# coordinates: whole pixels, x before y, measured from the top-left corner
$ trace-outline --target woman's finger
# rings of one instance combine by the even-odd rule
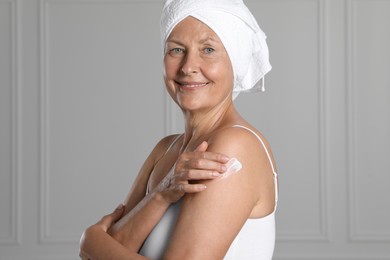
[[[205,141],[203,141],[195,150],[195,152],[204,152],[206,151],[208,147],[208,143]]]
[[[199,158],[217,161],[219,162],[226,163],[230,158],[227,156],[226,155],[212,152],[207,152],[208,144],[206,141],[204,141],[194,150],[194,154],[195,153],[197,158]],[[190,152],[189,154],[191,154]]]
[[[221,176],[221,174],[219,171],[213,170],[206,170],[193,169],[189,170],[183,171],[176,177],[177,182],[183,181],[194,180],[206,180],[213,179],[217,178]]]
[[[195,193],[203,191],[207,188],[207,186],[203,184],[194,184],[182,183],[177,185],[179,190],[178,191],[186,193]]]
[[[105,232],[107,232],[108,228],[113,224],[120,219],[123,213],[124,209],[125,208],[123,204],[120,204],[113,212],[103,217],[97,224],[101,225]]]
[[[219,162],[207,159],[201,158],[203,159],[195,159],[187,160],[185,163],[185,169],[196,169],[200,170],[217,171],[222,173],[222,172],[226,171],[226,168],[225,163],[227,162]]]
[[[210,160],[218,162],[225,163],[230,159],[229,157],[223,154],[211,152],[207,152],[208,151],[204,152],[197,152],[198,155],[197,158]]]

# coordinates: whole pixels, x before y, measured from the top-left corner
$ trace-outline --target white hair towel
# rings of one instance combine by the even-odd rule
[[[201,21],[211,28],[218,36],[224,45],[231,61],[234,73],[233,100],[241,91],[256,91],[260,89],[264,92],[264,77],[272,68],[269,62],[269,53],[266,41],[266,36],[259,26],[254,17],[242,0],[167,0],[163,8],[161,20],[161,40],[164,47],[166,41],[175,26],[186,17],[191,16]]]

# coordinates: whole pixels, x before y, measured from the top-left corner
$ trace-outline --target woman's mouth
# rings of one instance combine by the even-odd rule
[[[207,83],[191,82],[176,82],[178,85],[180,89],[185,90],[195,90],[206,86],[207,85],[209,84]]]

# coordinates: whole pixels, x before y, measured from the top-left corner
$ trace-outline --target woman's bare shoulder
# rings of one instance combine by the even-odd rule
[[[156,144],[150,156],[154,163],[154,164],[160,160],[161,158],[166,152],[172,144],[180,135],[181,134],[173,134],[164,137]]]
[[[210,137],[208,141],[210,146],[214,149],[219,150],[215,152],[220,152],[230,156],[242,154],[243,155],[250,155],[254,152],[256,152],[252,155],[258,155],[258,152],[264,150],[261,144],[260,139],[269,150],[269,144],[265,137],[255,128],[249,125],[245,125],[241,126],[233,125],[235,126],[224,127],[217,131]]]
[[[228,156],[237,158],[240,162],[249,166],[254,170],[251,172],[256,172],[263,176],[267,176],[269,172],[276,168],[273,155],[272,150],[268,141],[257,129],[249,125],[245,125],[244,127],[237,126],[231,127],[226,127],[216,132],[209,140],[209,149],[210,151],[224,154]]]

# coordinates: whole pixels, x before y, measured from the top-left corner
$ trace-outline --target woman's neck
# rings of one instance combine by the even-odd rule
[[[188,112],[184,112],[185,122],[185,130],[182,151],[186,150],[188,148],[196,148],[191,146],[197,146],[200,142],[204,141],[204,138],[208,136],[213,132],[218,129],[225,124],[227,120],[236,114],[236,112],[232,102],[222,103],[216,107],[212,108],[211,110],[205,111]]]

